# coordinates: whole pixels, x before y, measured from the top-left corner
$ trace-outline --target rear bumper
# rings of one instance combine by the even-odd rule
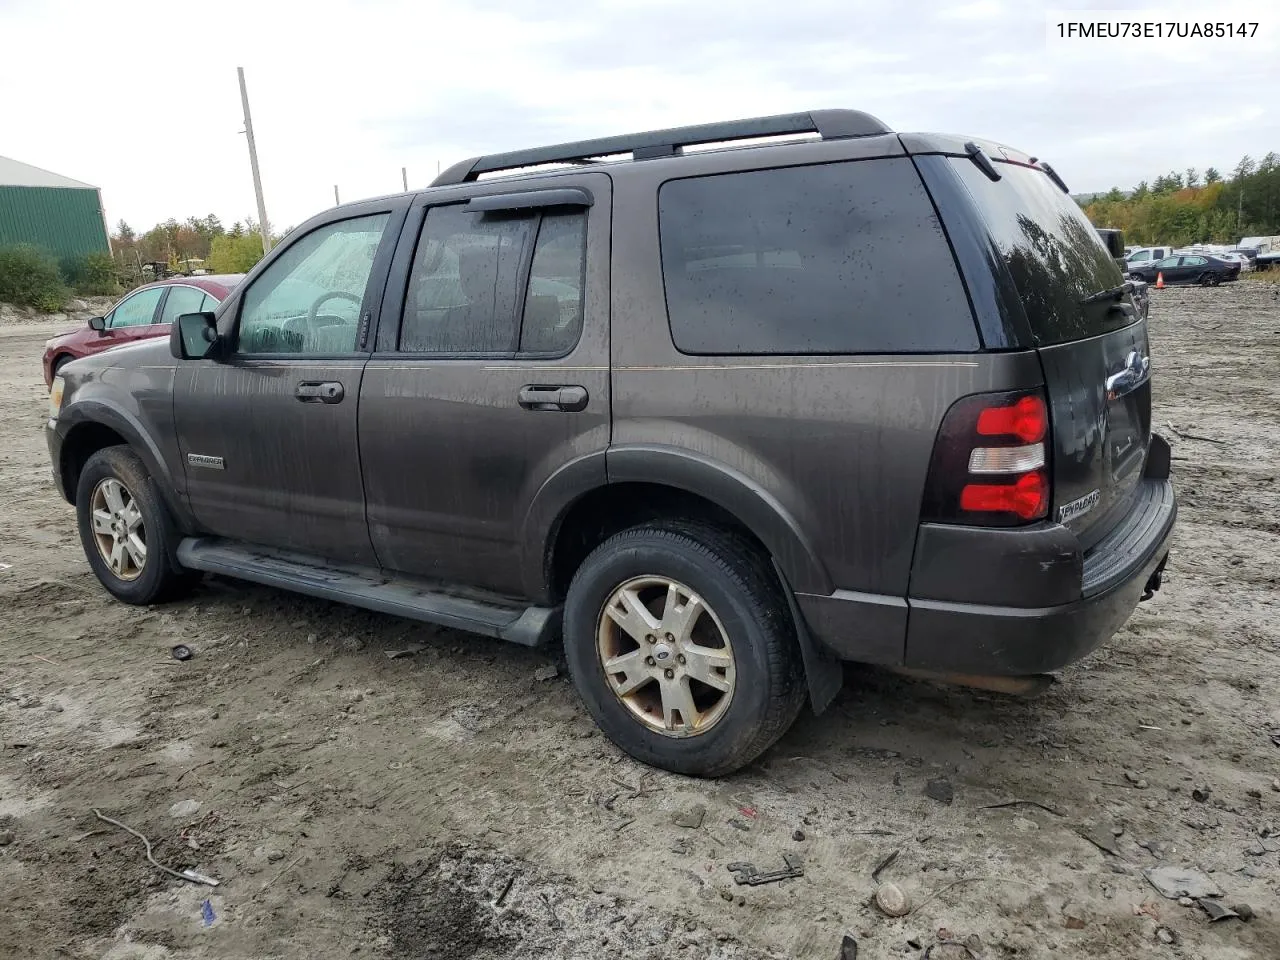
[[[927,671],[1000,676],[1022,676],[1056,670],[1082,657],[1110,638],[1130,615],[1145,592],[1158,589],[1176,519],[1176,501],[1170,479],[1143,479],[1130,514],[1087,554],[1082,552],[1070,531],[1058,524],[1004,530],[922,525],[918,540],[910,594],[905,601],[840,592],[830,597],[796,597],[814,635],[833,652],[846,659],[900,665]]]

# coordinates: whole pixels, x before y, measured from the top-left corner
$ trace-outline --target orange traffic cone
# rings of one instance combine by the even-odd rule
[[[1165,285],[1162,272],[1158,272],[1155,287],[1155,289],[1164,289]]]

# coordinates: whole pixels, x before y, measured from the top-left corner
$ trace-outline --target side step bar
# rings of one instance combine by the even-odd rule
[[[186,538],[178,545],[177,558],[183,567],[245,580],[350,605],[492,637],[530,647],[542,646],[560,633],[561,609],[521,605],[510,599],[475,591],[464,594],[446,592],[440,583],[384,573],[380,569],[346,565],[327,565],[309,556],[213,538]]]

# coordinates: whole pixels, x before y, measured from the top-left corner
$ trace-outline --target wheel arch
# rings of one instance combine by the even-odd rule
[[[750,478],[728,466],[687,451],[646,447],[608,451],[606,481],[574,484],[569,478],[552,478],[539,493],[526,534],[526,586],[541,598],[556,601],[562,597],[574,570],[595,545],[620,530],[649,520],[678,517],[721,523],[747,534],[776,564],[792,590],[825,594],[833,590],[827,572],[797,521],[771,494]]]
[[[57,463],[59,481],[69,502],[75,503],[79,476],[88,460],[94,453],[108,446],[127,445],[138,455],[153,479],[158,493],[181,529],[187,532],[193,530],[189,513],[184,504],[172,473],[158,446],[137,420],[126,411],[100,400],[88,400],[76,404],[62,415],[62,419],[71,421],[63,435]]]

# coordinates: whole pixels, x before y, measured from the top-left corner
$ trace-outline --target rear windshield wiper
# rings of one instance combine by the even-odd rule
[[[1122,297],[1133,293],[1136,288],[1131,281],[1125,281],[1119,286],[1094,293],[1087,296],[1080,301],[1083,306],[1107,300],[1118,300]]]

